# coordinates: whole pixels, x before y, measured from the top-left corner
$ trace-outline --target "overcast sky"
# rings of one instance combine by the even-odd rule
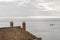
[[[60,0],[0,0],[0,17],[25,17],[28,16],[26,17],[31,16],[60,16]]]

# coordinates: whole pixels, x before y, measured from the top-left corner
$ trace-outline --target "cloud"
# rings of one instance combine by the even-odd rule
[[[20,1],[16,1],[18,2],[17,5],[18,6],[22,6],[26,5],[31,1],[29,0],[18,0]]]
[[[60,16],[31,16],[28,18],[60,18]]]
[[[0,0],[0,2],[13,2],[18,0]]]
[[[4,17],[2,16],[6,17],[12,16],[15,17],[17,16],[20,17],[33,16],[60,16],[60,10],[59,12],[60,8],[60,3],[58,2],[46,2],[43,0],[42,1],[38,0],[18,0],[15,2],[11,2],[12,0],[10,2],[6,1],[8,2],[0,2],[0,14],[1,12],[0,16],[1,18],[1,16]],[[3,14],[4,14],[4,15],[3,16]],[[6,16],[6,15],[7,15],[8,16]]]
[[[18,2],[17,6],[23,6],[23,7],[28,7],[29,6],[29,7],[32,6],[32,7],[36,7],[37,9],[40,9],[41,11],[52,11],[52,10],[56,10],[52,7],[50,5],[54,5],[55,4],[55,2],[49,2],[49,3],[45,3],[44,0],[42,0],[40,1],[40,0],[34,0],[32,1],[32,0],[28,0],[29,1],[25,0],[25,1],[23,0],[23,1]],[[28,4],[30,4],[28,5]],[[29,5],[30,5],[30,6]]]
[[[48,11],[51,10],[49,11],[55,10],[53,8],[48,5],[52,5],[54,3],[39,3],[34,6],[36,7],[43,11]]]
[[[24,19],[25,18],[26,19],[31,18],[35,19],[44,18],[60,18],[60,16],[30,16],[28,17],[0,17],[0,19]]]
[[[34,7],[38,9],[40,9],[40,11],[54,11],[59,9],[60,8],[59,5],[55,5],[59,3],[51,2],[47,2],[47,3],[43,0],[0,0],[0,2],[12,2],[17,1],[15,3],[11,3],[19,7],[21,6],[26,8],[29,7]]]
[[[42,11],[51,11],[60,10],[60,6],[58,4],[60,3],[54,2],[46,2],[43,0],[0,0],[0,2],[16,2],[11,4],[13,4],[19,7],[21,6],[26,7],[34,7],[41,10]],[[48,0],[46,0],[46,1],[47,1]]]

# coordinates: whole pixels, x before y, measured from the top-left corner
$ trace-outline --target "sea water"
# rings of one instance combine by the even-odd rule
[[[18,25],[19,27],[19,24],[22,28],[22,22],[25,21],[26,23],[26,30],[33,34],[34,35],[38,37],[41,37],[42,39],[43,40],[60,40],[60,19],[58,18],[52,18],[54,19],[50,18],[51,19],[48,18],[46,19],[3,19],[5,20],[1,19],[0,22],[0,28],[3,27],[9,27],[9,22],[12,20],[14,23],[14,25]]]

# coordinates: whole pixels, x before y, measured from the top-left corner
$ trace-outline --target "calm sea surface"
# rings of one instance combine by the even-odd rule
[[[16,19],[12,20],[14,23],[14,25],[18,25],[22,26],[22,22],[25,21],[26,23],[26,30],[35,35],[38,37],[42,37],[42,40],[60,40],[60,19]],[[0,20],[0,27],[8,27],[9,25],[9,21],[11,20],[6,20],[6,18],[3,22],[3,20]]]

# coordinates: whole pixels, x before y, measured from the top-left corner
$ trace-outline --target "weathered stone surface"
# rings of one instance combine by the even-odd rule
[[[19,26],[12,26],[14,27],[10,27],[0,28],[0,40],[34,40],[32,39],[37,40],[38,40],[38,38],[29,32]],[[11,25],[10,24],[10,26],[11,26]]]

